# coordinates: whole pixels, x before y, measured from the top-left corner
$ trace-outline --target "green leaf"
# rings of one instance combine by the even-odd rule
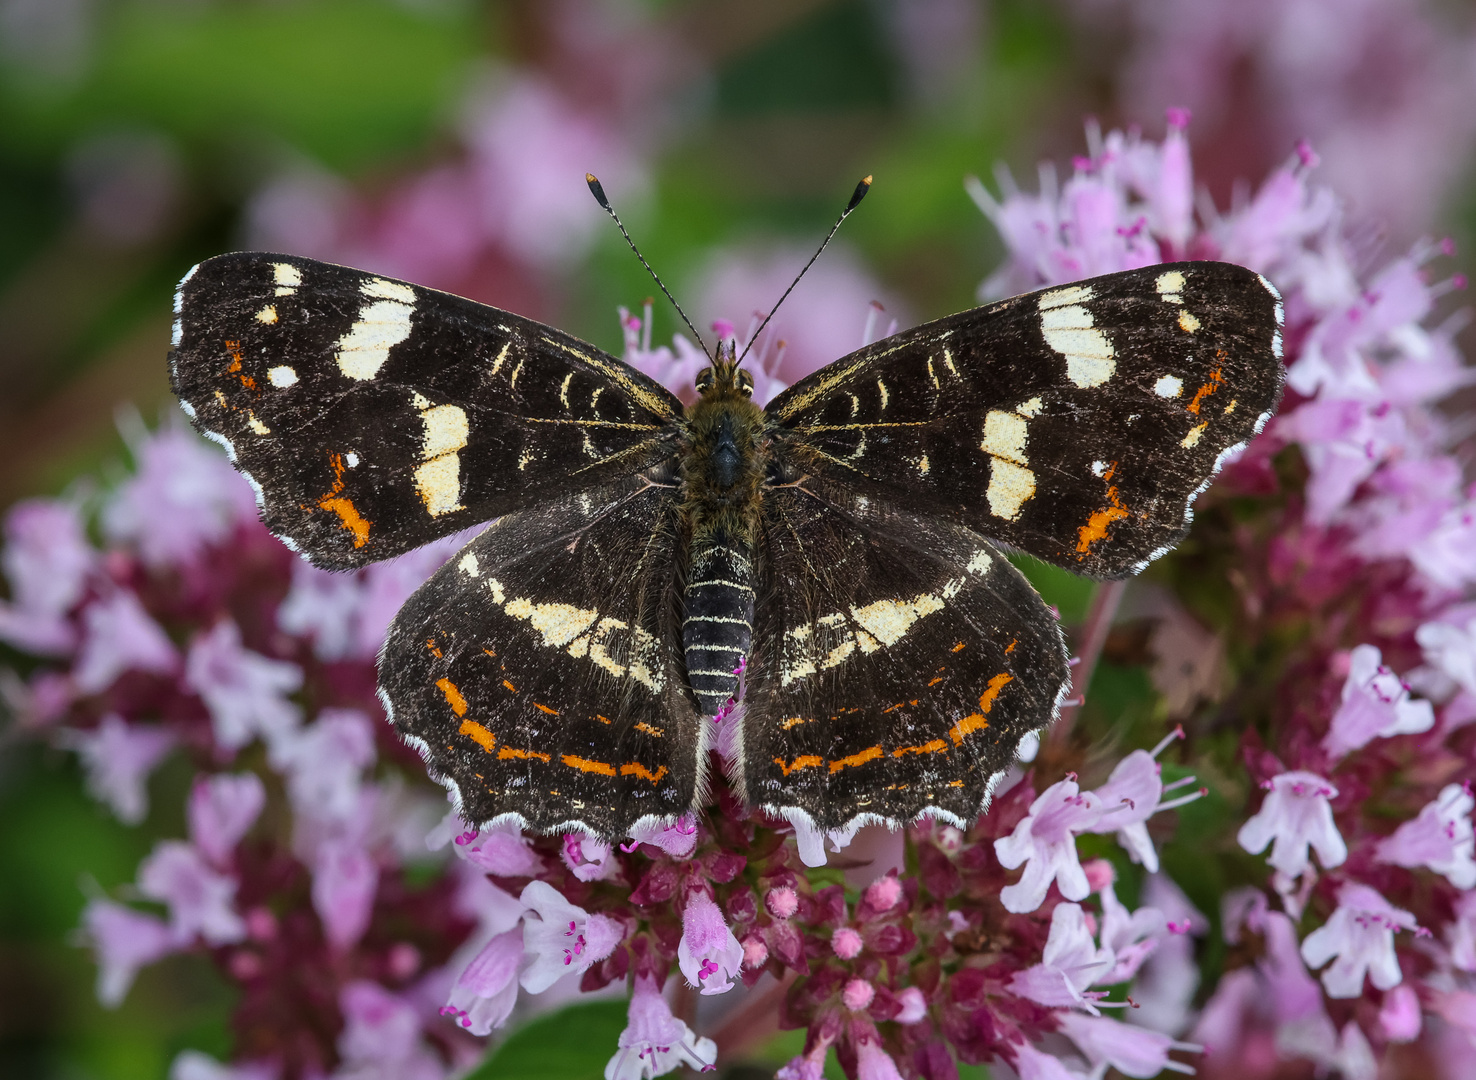
[[[602,1080],[605,1066],[616,1051],[618,1037],[626,1025],[627,1005],[623,1000],[603,1000],[574,1005],[555,1013],[536,1018],[511,1035],[466,1080]]]

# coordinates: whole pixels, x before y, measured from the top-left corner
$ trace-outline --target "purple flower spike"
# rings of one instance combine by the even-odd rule
[[[523,959],[523,935],[520,929],[512,929],[493,937],[461,972],[452,988],[446,1005],[440,1011],[442,1015],[455,1017],[458,1023],[474,1035],[485,1036],[505,1023],[515,1004],[518,987],[517,975]]]
[[[996,840],[994,846],[999,863],[1007,869],[1014,869],[1025,863],[1025,871],[1019,881],[1001,890],[1000,898],[1007,910],[1018,913],[1034,911],[1043,903],[1052,881],[1057,884],[1063,896],[1070,900],[1083,900],[1089,895],[1090,889],[1076,851],[1076,834],[1091,830],[1103,817],[1103,805],[1095,792],[1081,792],[1074,779],[1066,779],[1050,786],[1038,797],[1010,836]]]
[[[618,1049],[607,1065],[604,1074],[606,1080],[645,1080],[671,1072],[683,1064],[703,1072],[713,1071],[718,1050],[710,1038],[698,1038],[687,1025],[674,1016],[653,979],[643,975],[636,978],[628,1010],[628,1023],[618,1040]]]
[[[705,891],[691,893],[683,913],[683,932],[678,948],[679,965],[689,984],[699,988],[703,996],[724,993],[733,986],[733,978],[740,970],[743,959],[743,949],[727,925],[718,906]]]

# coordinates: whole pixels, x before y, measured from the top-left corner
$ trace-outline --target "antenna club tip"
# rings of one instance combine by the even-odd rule
[[[591,192],[601,207],[608,212],[611,212],[611,206],[600,181],[593,173],[586,172],[586,182]]]
[[[858,183],[845,210],[845,214],[848,214],[856,208],[868,192],[873,180],[872,176],[868,175]]]

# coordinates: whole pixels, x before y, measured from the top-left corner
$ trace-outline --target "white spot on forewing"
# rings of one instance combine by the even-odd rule
[[[1094,460],[1091,466],[1092,474],[1098,477],[1102,477],[1105,473],[1108,466],[1106,462],[1099,460]]]
[[[489,578],[487,583],[489,589],[492,594],[494,602],[499,605],[503,604],[505,597],[505,592],[504,587],[501,582],[494,578]]]
[[[294,368],[286,365],[277,365],[268,370],[267,377],[272,386],[278,388],[288,388],[298,382],[298,376]]]
[[[1067,377],[1079,388],[1095,387],[1109,380],[1115,372],[1115,355],[1112,345],[1101,331],[1094,328],[1092,316],[1084,306],[1070,305],[1041,310],[1041,331],[1048,345],[1067,359]]]
[[[1034,418],[1041,410],[1043,406],[1042,400],[1038,395],[1016,406],[1014,411],[1027,418]]]
[[[360,285],[360,290],[363,295],[376,298],[394,300],[411,305],[416,302],[416,295],[414,290],[411,286],[386,280],[381,278],[371,278]]]
[[[1181,294],[1186,282],[1186,276],[1183,272],[1175,270],[1160,274],[1156,279],[1155,286],[1163,301],[1177,304],[1182,302]]]
[[[993,561],[988,552],[983,549],[977,549],[966,566],[967,571],[977,576],[987,573]]]
[[[1173,398],[1181,395],[1183,383],[1179,377],[1172,375],[1164,375],[1159,378],[1154,385],[1154,391],[1158,396],[1166,398]]]
[[[258,435],[266,435],[270,434],[271,429],[254,415],[254,413],[248,412],[248,425],[253,432]]]
[[[366,305],[359,313],[358,319],[336,345],[336,359],[343,374],[351,379],[366,381],[375,378],[383,365],[388,359],[390,349],[408,338],[411,331],[412,306],[385,298]]]
[[[463,509],[460,498],[459,455],[451,453],[423,463],[414,470],[413,477],[416,488],[424,503],[427,511],[433,518]]]
[[[423,460],[429,460],[461,450],[467,445],[469,432],[467,413],[459,406],[447,404],[426,409],[420,413],[424,427],[421,455]]]
[[[877,601],[864,607],[851,609],[852,616],[865,630],[884,644],[890,646],[902,638],[916,621],[929,614],[943,609],[945,603],[939,596],[929,593],[923,593],[909,600],[902,599]]]
[[[344,461],[348,468],[355,468],[360,464],[360,459],[356,452],[350,451],[344,455]]]
[[[1035,477],[1032,471],[1000,457],[992,457],[990,461],[991,469],[990,482],[986,494],[991,513],[995,516],[1007,520],[1016,520],[1023,506],[1035,493]]]
[[[888,407],[890,394],[883,380],[878,377],[877,384],[881,397],[881,408],[883,411]]]
[[[1180,329],[1187,333],[1194,333],[1200,328],[1201,324],[1197,317],[1191,311],[1184,310],[1179,313],[1178,322]]]
[[[288,263],[273,263],[274,282],[279,286],[294,287],[300,286],[302,282],[301,274],[298,268]]]
[[[478,558],[475,553],[469,552],[462,557],[458,563],[458,568],[464,573],[470,577],[475,578],[479,576],[480,571]]]
[[[257,321],[265,325],[270,325],[274,324],[278,321],[278,317],[275,305],[267,305],[258,311],[256,317]]]
[[[1201,422],[1190,429],[1181,442],[1182,448],[1193,448],[1199,441],[1208,425],[1208,422]]]
[[[1092,299],[1095,291],[1091,285],[1073,285],[1042,293],[1037,306],[1042,312],[1055,308],[1084,303]]]
[[[984,436],[979,448],[989,454],[1008,459],[1020,465],[1028,464],[1025,447],[1028,433],[1028,424],[1026,419],[1012,412],[992,410],[986,414]]]

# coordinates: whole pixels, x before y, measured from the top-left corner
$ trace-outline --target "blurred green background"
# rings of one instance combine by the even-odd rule
[[[496,162],[518,161],[523,140],[563,139],[563,121],[488,129],[475,110],[531,80],[598,125],[599,138],[568,137],[633,164],[609,191],[650,259],[683,301],[700,293],[715,252],[806,249],[821,236],[861,175],[875,175],[874,192],[841,234],[841,252],[911,322],[966,308],[1004,250],[961,184],[1002,161],[1032,189],[1037,159],[1053,158],[1067,176],[1088,115],[1162,135],[1163,115],[1144,50],[1170,48],[1142,28],[1154,4],[947,0],[664,0],[560,3],[412,0],[0,0],[0,505],[118,471],[125,454],[113,418],[129,406],[151,421],[170,408],[165,365],[173,284],[194,261],[299,226],[313,233],[326,207],[340,215],[313,251],[426,270],[434,284],[545,319],[618,353],[617,304],[637,308],[653,287],[596,207],[541,249],[459,220],[433,193],[489,165],[476,139],[497,138]],[[156,835],[178,835],[187,776],[164,771],[153,783],[155,812],[143,829],[122,828],[85,794],[72,757],[7,738],[0,755],[0,1077],[158,1078],[183,1046],[227,1055],[229,992],[202,963],[173,959],[146,970],[122,1008],[109,1013],[94,1002],[92,961],[72,937],[87,890],[126,883]],[[1256,182],[1289,153],[1294,133],[1336,140],[1366,106],[1298,111],[1252,54],[1200,93],[1192,135],[1201,184],[1224,206],[1238,177]],[[1427,183],[1359,208],[1383,223],[1390,244],[1424,230],[1471,234],[1470,130],[1452,121]],[[1410,60],[1369,54],[1335,76],[1352,87],[1396,74],[1369,109],[1425,115]],[[538,1056],[558,1024],[517,1037],[484,1074],[502,1078],[579,1075]],[[607,1003],[578,1023],[591,1057],[577,1067],[596,1077],[623,1020]],[[658,306],[655,341],[669,341],[676,318]],[[557,177],[581,185],[584,165],[575,152]],[[417,249],[422,227],[448,255],[434,259]]]

